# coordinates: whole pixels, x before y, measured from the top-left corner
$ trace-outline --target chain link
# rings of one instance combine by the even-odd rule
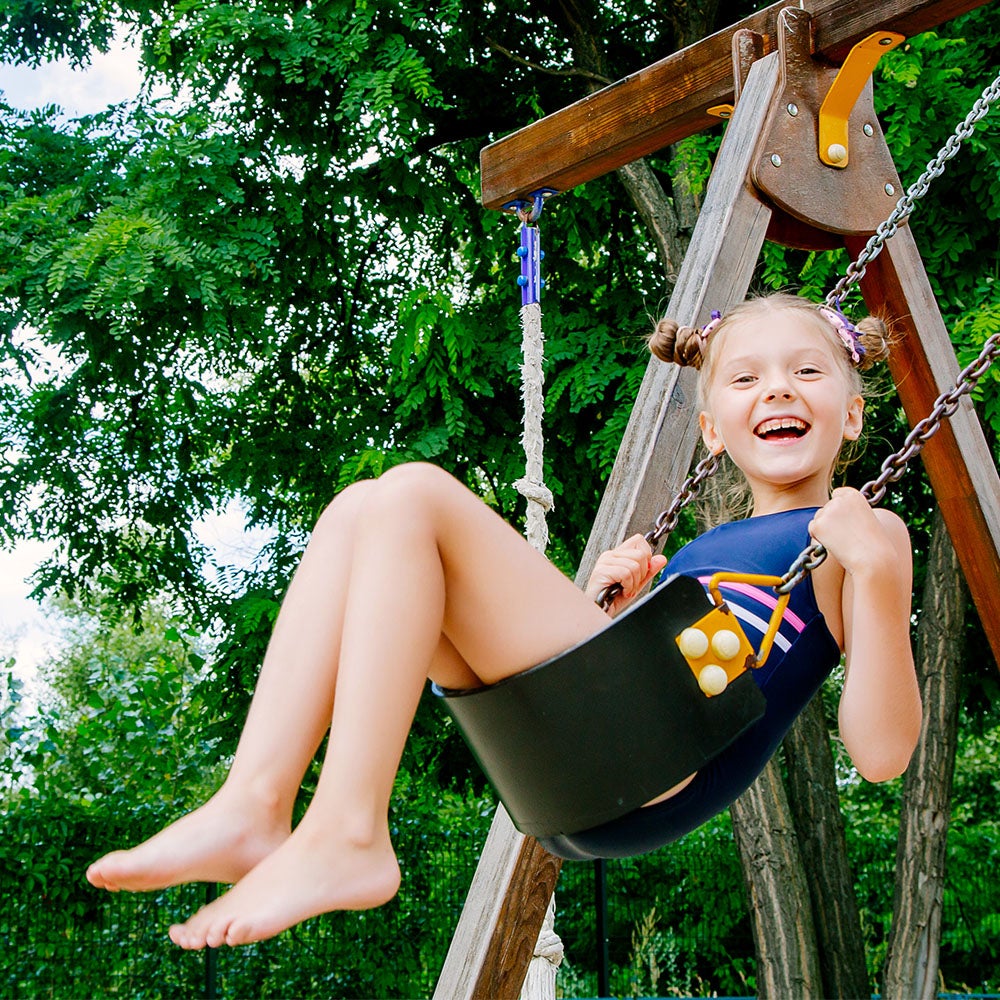
[[[669,507],[658,515],[652,529],[644,536],[654,550],[663,539],[675,529],[681,512],[685,506],[697,497],[705,480],[715,474],[719,467],[720,457],[716,455],[709,455],[700,461],[693,472],[685,481]]]
[[[921,175],[898,201],[892,213],[880,224],[859,255],[847,268],[844,274],[826,297],[826,305],[833,306],[841,301],[849,289],[862,279],[870,262],[879,255],[887,240],[894,236],[902,222],[910,215],[916,202],[926,194],[932,182],[944,172],[946,163],[958,153],[963,142],[973,133],[975,126],[989,111],[993,103],[1000,99],[1000,72],[976,101],[966,117],[958,126]]]
[[[716,472],[720,463],[720,456],[710,455],[699,461],[694,470],[686,479],[670,505],[658,515],[651,529],[643,536],[654,550],[665,537],[675,529],[681,512],[685,506],[697,497],[704,482]],[[605,611],[622,591],[621,585],[616,583],[608,586],[598,596],[596,601]]]

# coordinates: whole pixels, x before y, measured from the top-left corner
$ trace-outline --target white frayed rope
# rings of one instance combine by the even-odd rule
[[[554,508],[554,496],[544,483],[543,450],[543,432],[542,427],[544,412],[543,381],[543,359],[544,345],[541,320],[541,308],[538,301],[522,306],[521,313],[523,362],[521,367],[524,410],[522,442],[526,460],[525,476],[514,483],[519,493],[528,500],[526,516],[526,535],[530,545],[543,554],[548,543],[547,513]]]

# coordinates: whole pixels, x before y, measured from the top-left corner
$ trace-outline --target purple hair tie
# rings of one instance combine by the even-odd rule
[[[711,311],[709,322],[705,324],[702,328],[699,336],[703,344],[707,342],[708,338],[715,332],[722,320],[722,313],[716,309]]]
[[[826,305],[818,306],[818,310],[830,323],[848,351],[854,364],[858,365],[866,352],[864,347],[860,340],[860,334],[854,325],[841,311],[839,301],[834,303],[832,307]]]

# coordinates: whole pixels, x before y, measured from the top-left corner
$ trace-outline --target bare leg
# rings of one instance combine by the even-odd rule
[[[174,941],[186,948],[244,943],[268,937],[312,915],[334,909],[364,908],[384,903],[398,889],[399,873],[389,837],[387,818],[391,788],[414,711],[432,661],[441,666],[443,646],[456,652],[447,674],[434,677],[449,686],[467,663],[474,676],[489,683],[539,662],[601,629],[609,620],[578,589],[460,484],[431,466],[410,466],[387,473],[368,495],[358,529],[348,597],[330,743],[316,795],[300,825],[289,838],[228,893],[170,932]]]
[[[132,850],[112,852],[90,866],[86,875],[95,887],[144,891],[190,881],[235,882],[289,836],[292,808],[303,774],[329,726],[332,712],[347,586],[357,518],[371,484],[366,482],[345,489],[319,520],[282,605],[256,687],[254,696],[227,781],[209,802]]]

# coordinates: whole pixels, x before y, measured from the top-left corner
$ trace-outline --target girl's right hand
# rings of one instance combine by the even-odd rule
[[[614,584],[620,584],[622,589],[607,610],[613,615],[643,590],[653,578],[667,563],[666,556],[653,554],[650,545],[642,534],[636,534],[616,547],[603,553],[598,558],[585,590],[586,594],[594,601],[608,587]]]

